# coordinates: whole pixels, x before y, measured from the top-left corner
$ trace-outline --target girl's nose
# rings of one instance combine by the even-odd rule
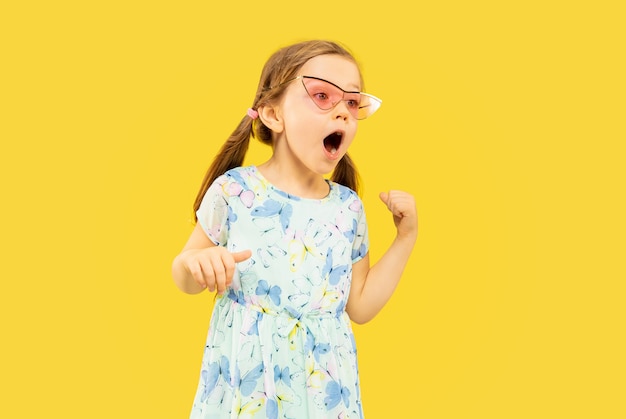
[[[347,120],[348,117],[349,119],[350,114],[349,110],[348,110],[346,102],[342,100],[337,104],[334,109],[335,117],[336,119],[340,119]]]

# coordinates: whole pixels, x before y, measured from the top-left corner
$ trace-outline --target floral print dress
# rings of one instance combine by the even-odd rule
[[[233,169],[216,179],[207,192],[197,213],[199,223],[213,242],[234,252],[250,249],[253,257],[238,264],[233,283],[224,295],[216,298],[203,358],[199,383],[190,418],[290,418],[294,419],[321,418],[362,418],[355,340],[345,308],[350,289],[352,266],[368,252],[367,224],[361,201],[353,190],[327,180],[331,191],[324,199],[306,199],[287,194],[271,185],[254,166]]]

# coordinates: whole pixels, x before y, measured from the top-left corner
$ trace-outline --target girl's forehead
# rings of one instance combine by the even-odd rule
[[[351,59],[338,55],[320,55],[309,60],[303,65],[298,75],[302,75],[315,77],[327,80],[341,87],[345,90],[355,90],[359,91],[361,89],[360,82],[361,79],[358,67]]]

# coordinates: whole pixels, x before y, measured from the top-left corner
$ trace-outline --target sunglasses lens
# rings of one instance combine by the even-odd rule
[[[325,81],[311,78],[303,78],[304,85],[310,97],[319,108],[323,110],[328,110],[333,108],[343,97],[343,91],[331,84]]]
[[[381,101],[373,96],[366,94],[351,92],[345,92],[336,86],[327,81],[308,77],[303,77],[302,81],[307,92],[310,97],[316,105],[318,107],[323,110],[329,110],[336,106],[342,100],[344,100],[347,108],[356,119],[364,119],[371,115],[380,107]]]
[[[366,94],[361,94],[361,100],[359,105],[357,119],[364,119],[370,116],[378,110],[382,104],[381,100],[373,96]]]

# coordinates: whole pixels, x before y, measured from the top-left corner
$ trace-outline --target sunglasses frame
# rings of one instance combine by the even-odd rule
[[[382,104],[382,100],[376,96],[366,93],[358,91],[347,91],[342,88],[334,83],[324,79],[317,77],[311,76],[302,75],[289,79],[275,86],[271,87],[266,90],[271,90],[296,80],[301,79],[303,86],[309,97],[318,108],[322,110],[330,110],[339,104],[340,100],[327,109],[321,108],[318,104],[312,97],[304,83],[305,79],[311,79],[321,81],[329,84],[333,86],[342,91],[345,98],[345,94],[358,94],[361,96],[365,96],[374,101],[378,103],[378,107],[371,113],[361,118],[354,116],[358,120],[362,120],[367,118],[375,113],[379,109]],[[357,110],[357,116],[359,110],[371,105],[366,106],[360,107]],[[344,100],[342,96],[342,101]]]

